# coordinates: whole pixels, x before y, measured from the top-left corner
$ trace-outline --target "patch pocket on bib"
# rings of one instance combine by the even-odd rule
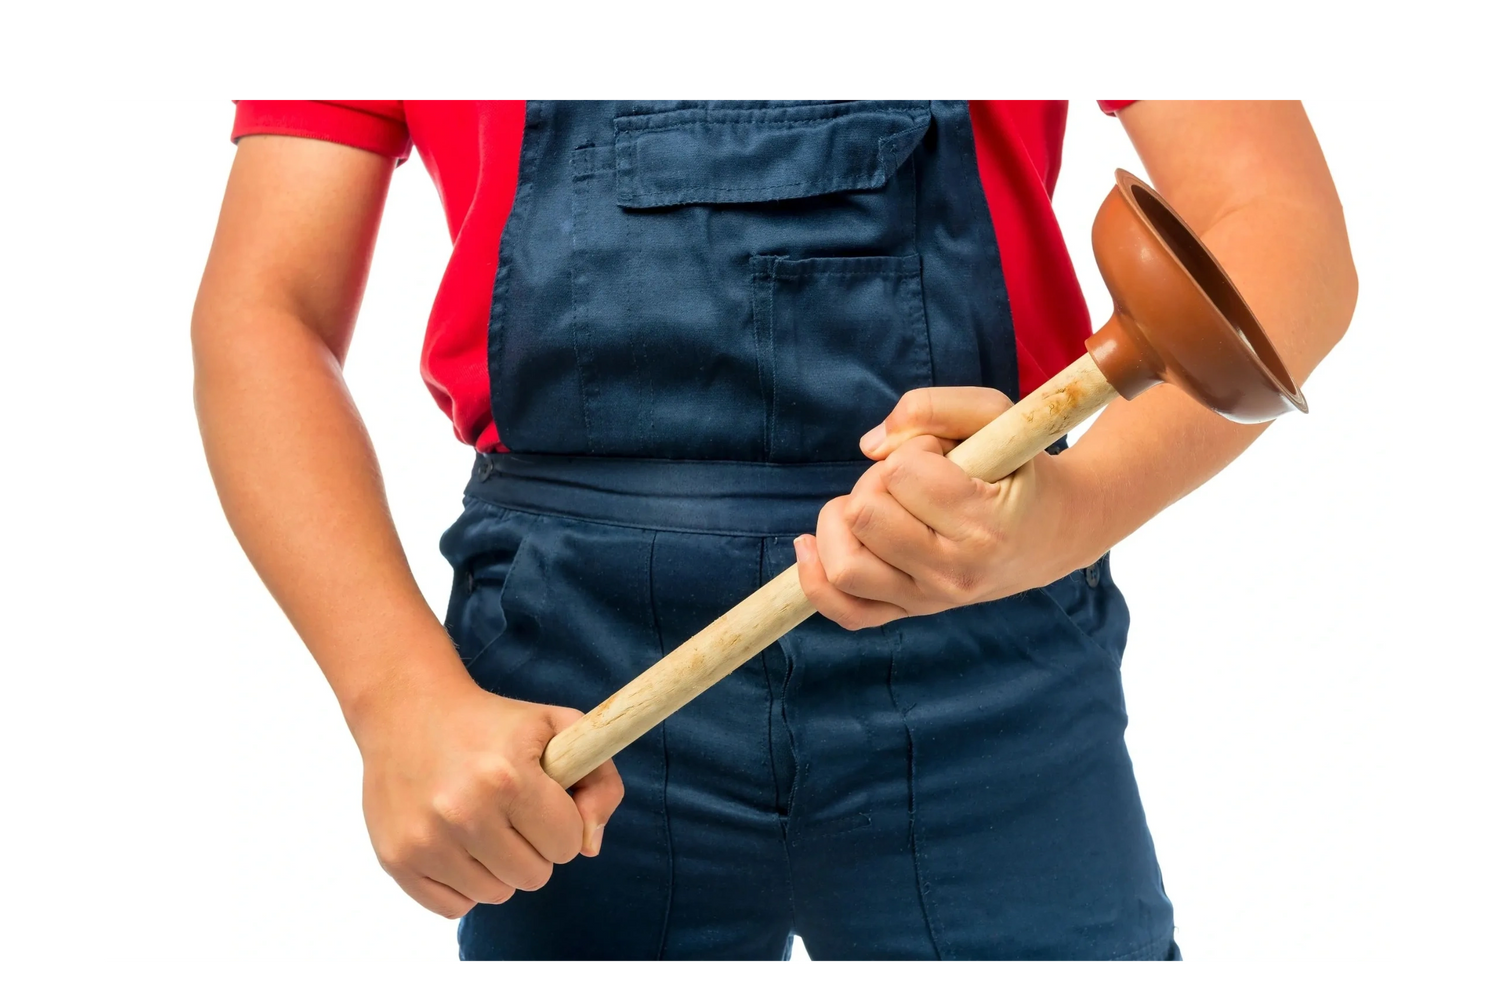
[[[858,437],[885,418],[905,391],[933,384],[932,363],[922,287],[920,256],[802,258],[756,255],[751,258],[755,339],[766,416],[765,445],[769,461],[860,460]]]
[[[850,101],[754,108],[708,107],[621,116],[615,119],[616,196],[619,207],[641,209],[700,204],[740,204],[810,197],[844,191],[874,191],[883,187],[920,142],[930,124],[930,102]]]

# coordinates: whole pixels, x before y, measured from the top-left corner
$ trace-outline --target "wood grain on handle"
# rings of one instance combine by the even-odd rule
[[[567,788],[813,614],[813,608],[799,585],[797,567],[792,565],[550,740],[541,760],[544,771]],[[992,482],[1007,476],[1117,395],[1088,355],[1084,356],[952,450],[947,456],[972,476]]]
[[[1007,476],[1105,405],[1117,395],[1088,353],[1083,356],[950,451],[947,457],[974,478],[993,483]]]

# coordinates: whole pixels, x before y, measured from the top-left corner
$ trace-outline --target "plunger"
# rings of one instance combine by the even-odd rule
[[[1115,185],[1098,212],[1092,230],[1093,251],[1116,308],[1110,320],[1085,342],[1086,354],[950,451],[947,457],[972,477],[994,482],[1010,474],[1117,396],[1130,399],[1166,381],[1218,414],[1239,423],[1259,423],[1306,406],[1304,398],[1244,300],[1208,249],[1153,188],[1126,171],[1118,170]],[[541,757],[544,771],[567,788],[813,614],[794,564],[554,737]]]

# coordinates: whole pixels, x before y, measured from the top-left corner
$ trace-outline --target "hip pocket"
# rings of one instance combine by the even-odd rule
[[[1063,626],[1099,650],[1117,666],[1121,664],[1130,620],[1127,604],[1122,593],[1114,583],[1109,566],[1109,553],[1105,554],[1092,564],[1035,591],[1043,596]]]
[[[514,594],[523,593],[532,601],[545,598],[547,579],[543,567],[536,564],[527,526],[532,517],[469,498],[464,513],[442,538],[442,551],[454,567],[454,580],[445,625],[456,651],[476,683],[493,693],[498,693],[503,676],[529,659],[527,635],[535,632],[533,616],[515,607]],[[496,655],[503,646],[503,661]]]
[[[751,258],[755,339],[765,416],[765,450],[771,462],[859,460],[858,437],[886,417],[905,390],[933,384],[932,364],[918,254],[898,256],[802,258],[760,255]]]

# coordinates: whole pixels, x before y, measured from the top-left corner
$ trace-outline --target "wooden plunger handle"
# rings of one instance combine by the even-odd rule
[[[541,759],[544,772],[566,788],[571,785],[813,614],[813,607],[801,589],[796,565],[792,565],[557,735],[548,744]],[[1089,355],[1085,355],[949,452],[947,456],[972,477],[994,482],[1010,474],[1117,396]]]

